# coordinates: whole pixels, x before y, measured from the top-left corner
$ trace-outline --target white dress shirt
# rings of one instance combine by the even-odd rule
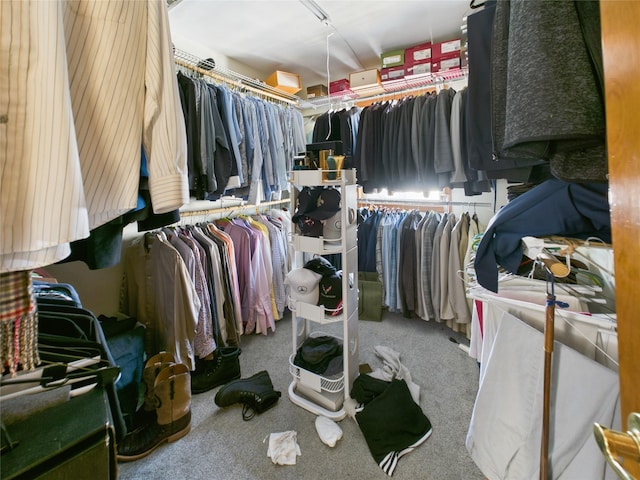
[[[68,243],[88,236],[89,231],[136,207],[142,144],[147,155],[151,198],[155,213],[171,212],[188,201],[185,128],[178,94],[166,6],[161,0],[96,2],[87,0],[49,1],[30,0],[8,0],[1,3],[0,70],[0,149],[2,156],[0,215],[3,227],[0,237],[0,271],[24,270],[47,265],[66,257],[70,252]]]

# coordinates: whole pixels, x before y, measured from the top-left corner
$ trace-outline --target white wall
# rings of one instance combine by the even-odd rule
[[[177,34],[173,34],[172,39],[174,46],[178,49],[200,59],[213,58],[217,66],[236,72],[251,78],[264,79],[268,77],[272,72],[266,72],[258,70],[253,67],[237,61],[227,56],[220,52],[213,50],[198,43],[190,39]]]
[[[481,223],[486,226],[491,217],[503,206],[507,203],[507,180],[498,180],[494,203],[494,192],[486,193],[476,196],[464,196],[464,189],[452,189],[452,202],[466,202],[466,205],[453,205],[452,210],[457,216],[465,212],[476,213]],[[474,204],[482,204],[486,203],[492,206],[474,206]]]

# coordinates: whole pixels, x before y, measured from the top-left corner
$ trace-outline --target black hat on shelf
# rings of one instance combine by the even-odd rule
[[[298,219],[297,224],[300,232],[303,236],[318,237],[322,236],[323,232],[323,226],[322,221],[312,218],[306,214]]]
[[[323,276],[326,275],[331,275],[336,273],[336,268],[325,258],[321,256],[318,256],[311,259],[305,263],[304,267],[317,273]]]
[[[298,193],[296,210],[292,218],[292,222],[297,223],[306,215],[317,207],[317,201],[320,194],[320,190],[314,187],[305,187]]]
[[[327,188],[322,188],[320,191],[317,199],[315,208],[307,212],[307,215],[318,220],[326,220],[333,216],[340,211],[340,205],[341,197],[340,192],[337,188],[329,187]]]
[[[197,67],[206,70],[211,70],[215,68],[216,64],[215,60],[212,58],[205,58],[207,59],[200,60],[197,65]]]
[[[292,222],[297,223],[300,218],[306,215],[317,220],[325,220],[331,217],[340,211],[340,205],[341,195],[338,189],[331,187],[304,187],[298,195],[296,211],[292,217]]]

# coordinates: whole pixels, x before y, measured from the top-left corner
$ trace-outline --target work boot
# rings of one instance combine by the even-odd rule
[[[142,376],[142,380],[144,387],[144,402],[142,406],[136,413],[133,422],[132,430],[152,423],[156,418],[156,400],[154,394],[154,386],[155,380],[160,371],[166,367],[176,363],[174,355],[171,353],[162,351],[151,357],[146,361]]]
[[[260,414],[274,406],[281,395],[281,392],[275,391],[268,372],[264,370],[248,378],[234,380],[221,387],[214,399],[217,406],[222,407],[226,407],[238,403],[243,403],[242,417],[245,421],[250,420],[256,413]]]
[[[239,361],[240,349],[237,347],[220,347],[214,353],[214,359],[210,360],[200,360],[196,366],[196,370],[192,373],[191,384],[191,390],[193,394],[203,393],[228,382],[235,379],[239,379],[241,375]]]
[[[186,365],[178,363],[167,366],[159,372],[154,382],[153,395],[155,399],[156,420],[128,434],[124,438],[117,446],[117,461],[132,461],[142,458],[164,443],[171,443],[183,437],[190,431],[191,421],[191,409],[190,372]]]

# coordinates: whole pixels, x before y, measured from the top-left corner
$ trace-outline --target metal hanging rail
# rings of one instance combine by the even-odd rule
[[[203,75],[224,83],[256,94],[265,97],[294,106],[300,106],[300,98],[277,89],[259,80],[251,78],[221,66],[216,65],[209,69],[202,68],[198,65],[206,65],[208,61],[178,49],[175,49],[174,54],[175,63],[180,66]]]
[[[461,206],[474,207],[482,207],[493,208],[493,204],[488,202],[474,202],[438,200],[415,200],[375,199],[359,198],[357,203],[364,205],[410,206],[431,207]]]
[[[221,205],[221,206],[213,208],[200,208],[180,210],[180,217],[198,217],[202,216],[224,214],[246,212],[255,211],[256,214],[269,208],[290,203],[290,198],[263,202],[256,204],[250,204],[238,199],[238,203],[233,204],[226,206]]]

